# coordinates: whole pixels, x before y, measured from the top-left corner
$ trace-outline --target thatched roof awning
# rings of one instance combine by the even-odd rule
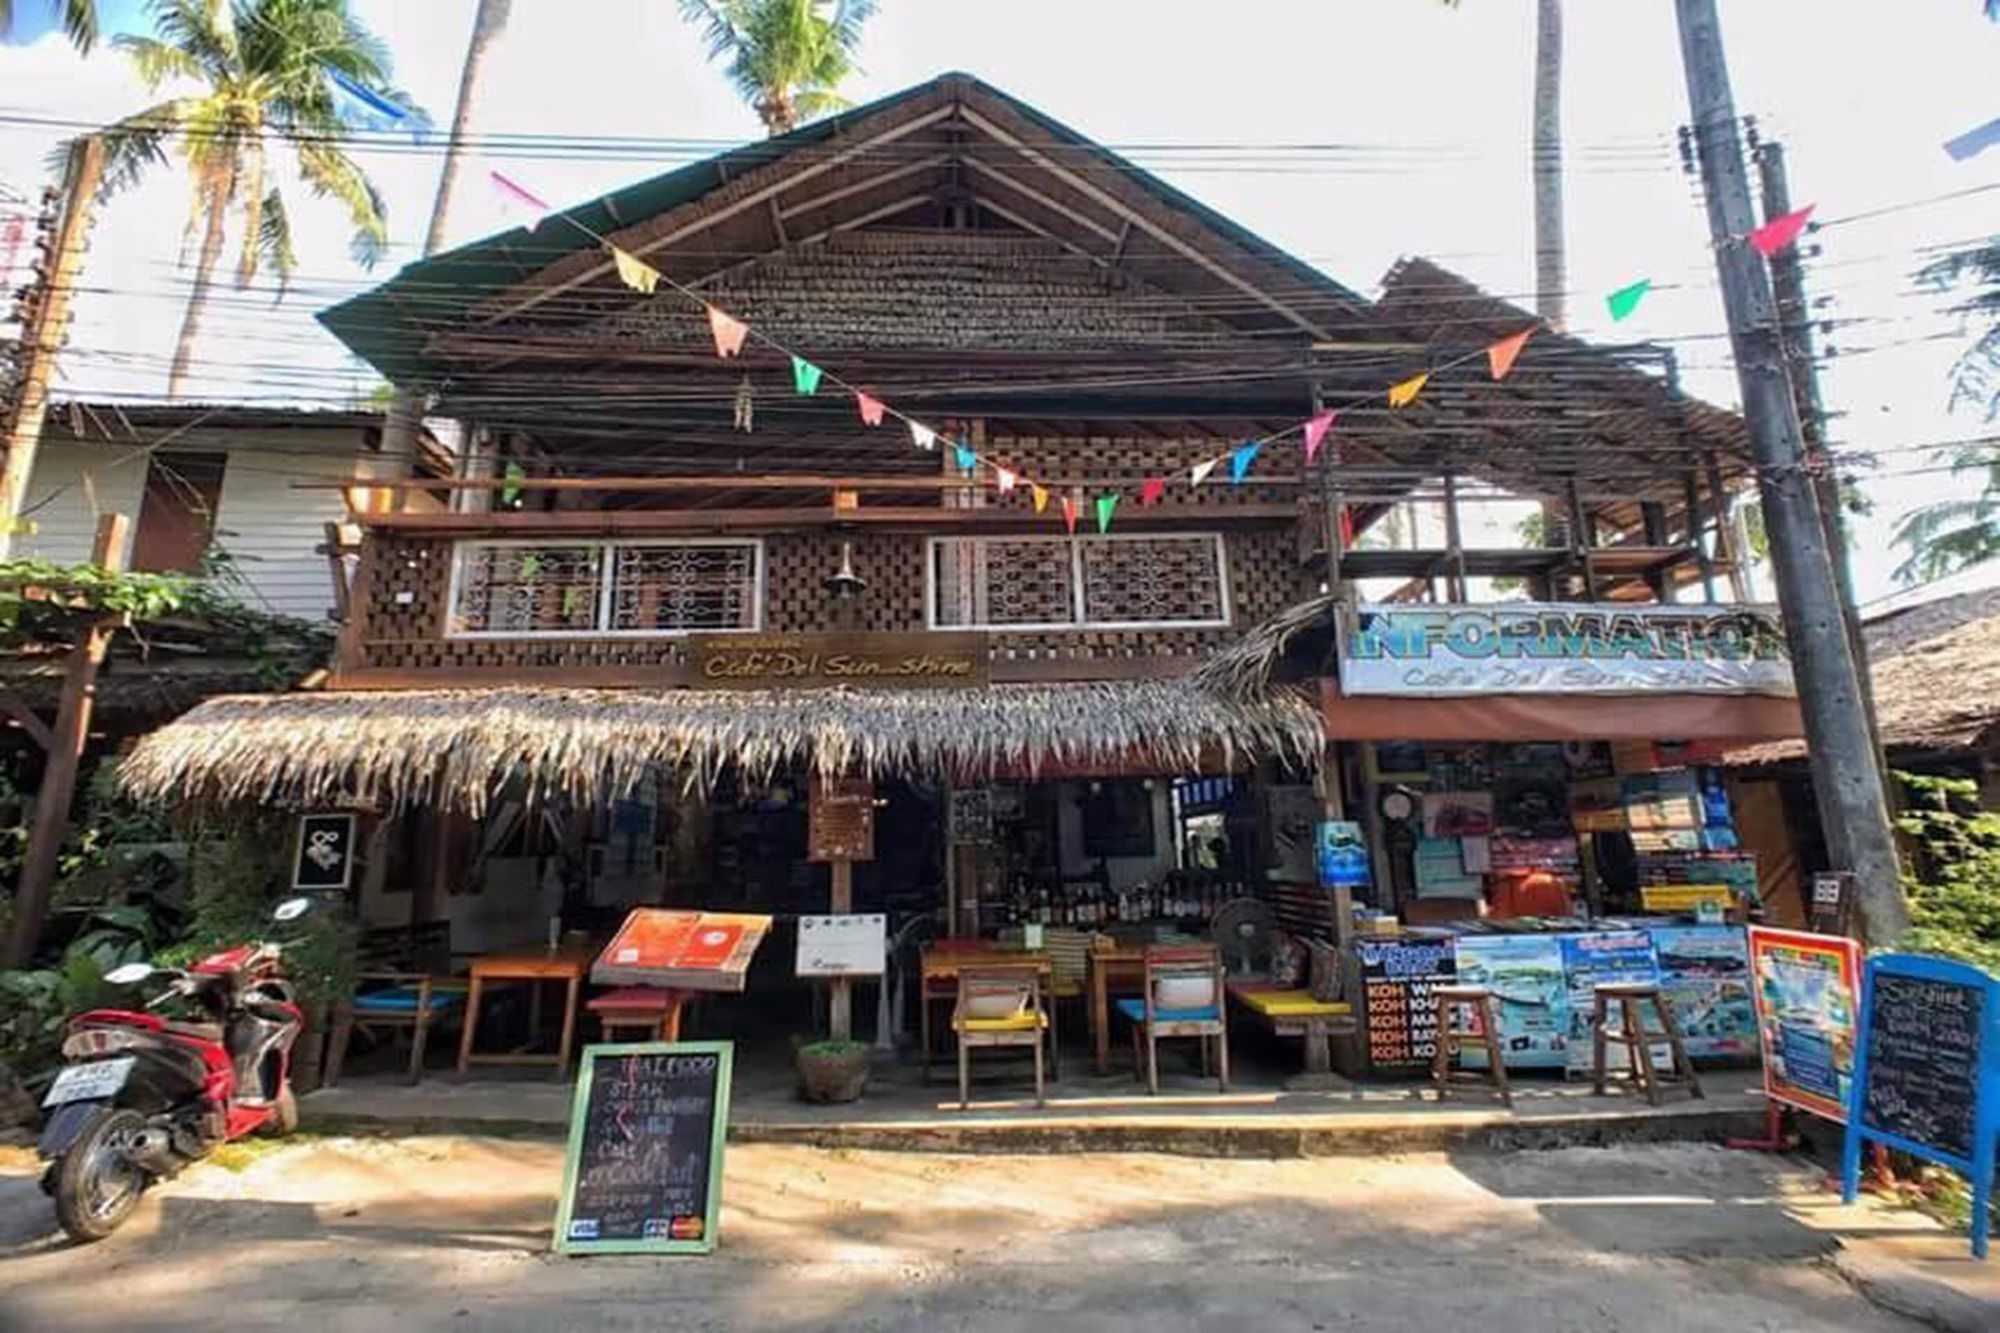
[[[1269,756],[1309,764],[1321,753],[1322,724],[1311,704],[1290,693],[1237,705],[1176,681],[1013,686],[936,691],[650,691],[535,688],[331,693],[216,697],[145,739],[121,767],[121,783],[134,799],[158,804],[261,802],[389,808],[420,804],[479,810],[504,783],[523,779],[532,794],[596,803],[629,791],[650,771],[675,770],[698,782],[730,764],[759,775],[793,763],[820,772],[983,774],[1051,765],[1124,769],[1148,763],[1164,773],[1198,771],[1205,762]]]

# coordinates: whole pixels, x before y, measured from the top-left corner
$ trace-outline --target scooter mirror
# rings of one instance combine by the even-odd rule
[[[113,969],[105,974],[105,981],[117,985],[133,985],[144,981],[153,974],[155,969],[147,962],[131,962]]]
[[[304,915],[311,906],[311,899],[304,897],[296,897],[282,902],[274,909],[273,918],[276,922],[285,923],[293,921]]]

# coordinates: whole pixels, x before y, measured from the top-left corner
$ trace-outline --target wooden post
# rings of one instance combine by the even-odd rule
[[[1565,497],[1570,530],[1570,543],[1572,558],[1580,568],[1585,600],[1593,603],[1601,599],[1591,550],[1593,543],[1590,518],[1581,498],[1577,482],[1572,478],[1566,483]]]
[[[17,388],[10,403],[0,402],[0,443],[4,443],[4,457],[0,457],[0,558],[11,554],[14,529],[33,468],[49,401],[49,385],[60,349],[65,341],[72,297],[75,293],[103,172],[104,143],[95,136],[84,136],[69,143],[62,209],[41,281],[41,294],[20,334]]]
[[[1455,603],[1463,603],[1468,599],[1464,572],[1465,561],[1458,503],[1457,479],[1453,473],[1448,472],[1443,476],[1444,512],[1447,552],[1446,586],[1449,599]]]
[[[852,984],[849,978],[842,976],[832,978],[829,1004],[829,1035],[836,1040],[852,1040]],[[853,862],[846,860],[836,860],[830,863],[831,892],[830,911],[837,915],[851,913],[853,909]]]
[[[29,965],[38,943],[68,818],[79,765],[88,737],[97,673],[116,630],[125,622],[122,616],[100,615],[81,631],[67,667],[35,807],[28,843],[16,890],[13,916],[3,964],[11,969]],[[127,519],[116,513],[99,517],[91,562],[112,573],[122,572],[126,563]]]
[[[1686,541],[1692,552],[1702,581],[1704,601],[1711,604],[1717,601],[1714,563],[1708,547],[1703,540],[1700,488],[1696,473],[1691,469],[1684,478],[1684,500]]]

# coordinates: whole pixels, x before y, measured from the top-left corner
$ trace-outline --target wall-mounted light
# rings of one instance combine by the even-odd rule
[[[827,591],[839,600],[848,601],[858,596],[867,586],[867,581],[856,572],[853,563],[851,542],[843,541],[839,569],[826,578],[824,585]]]

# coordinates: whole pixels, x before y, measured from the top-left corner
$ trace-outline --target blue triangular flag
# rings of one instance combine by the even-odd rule
[[[962,470],[969,472],[975,469],[978,461],[976,453],[962,443],[954,443],[954,455],[957,466]]]
[[[1964,161],[1984,150],[2000,143],[2000,119],[1996,119],[1947,141],[1944,145],[1945,152],[1955,161]]]
[[[1261,441],[1251,441],[1240,446],[1231,454],[1230,465],[1230,476],[1232,484],[1241,484],[1261,448]]]
[[[375,131],[407,130],[415,142],[422,142],[428,123],[426,118],[412,107],[400,104],[337,70],[329,70],[328,75],[334,86],[341,121],[350,127]]]

